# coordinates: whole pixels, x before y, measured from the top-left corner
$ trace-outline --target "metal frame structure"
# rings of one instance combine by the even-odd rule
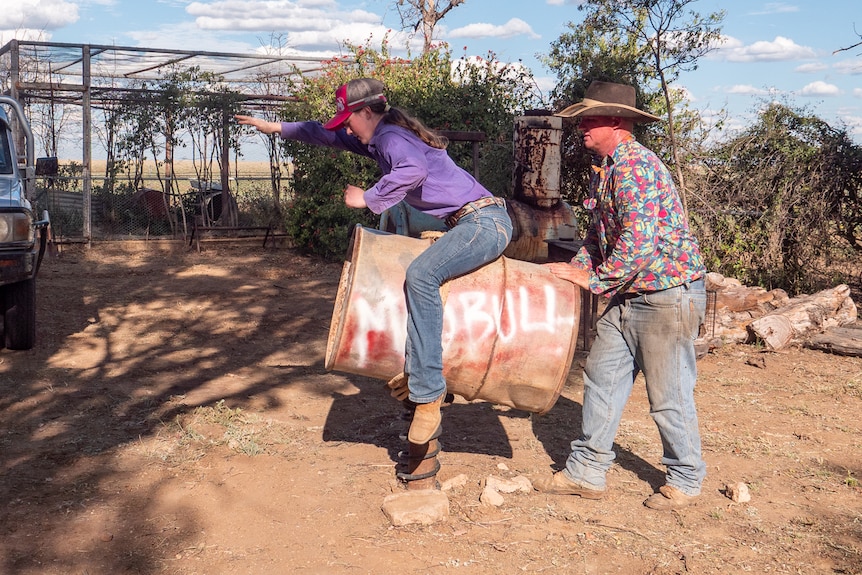
[[[57,102],[82,106],[83,232],[86,240],[91,237],[92,149],[92,109],[117,98],[121,94],[137,90],[130,85],[134,82],[159,79],[161,73],[180,63],[219,75],[245,100],[248,109],[265,109],[274,107],[292,98],[284,95],[254,93],[269,79],[311,75],[321,70],[322,59],[266,54],[246,54],[130,47],[109,45],[59,43],[20,40],[12,40],[0,48],[0,80],[8,78],[8,85],[3,87],[3,92],[21,102]],[[223,177],[226,181],[229,169],[226,156],[222,165]]]

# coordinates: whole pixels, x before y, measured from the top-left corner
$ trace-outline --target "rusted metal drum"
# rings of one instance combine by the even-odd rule
[[[505,257],[534,262],[548,262],[548,255],[547,240],[555,240],[562,236],[573,238],[578,228],[577,218],[574,211],[570,205],[564,202],[558,202],[553,208],[539,208],[513,200],[507,200],[506,205],[513,224],[513,236],[512,241],[504,252]]]
[[[447,282],[440,291],[444,300],[443,351],[444,374],[448,391],[470,400],[479,399],[536,413],[546,413],[557,400],[568,375],[576,344],[580,310],[580,290],[570,283],[555,277],[544,266],[502,257],[473,272]],[[387,380],[403,371],[406,334],[406,308],[403,287],[407,266],[434,240],[411,238],[357,226],[342,272],[329,333],[325,363],[325,368]]]
[[[515,156],[514,161],[514,197],[532,205],[542,208],[554,207],[561,199],[560,182],[561,162],[562,118],[548,114],[543,116],[524,116],[516,119],[513,139]]]

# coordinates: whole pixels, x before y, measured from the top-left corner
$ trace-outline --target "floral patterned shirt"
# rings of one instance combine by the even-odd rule
[[[628,138],[617,146],[611,154],[594,165],[589,197],[583,204],[590,211],[592,220],[582,247],[570,263],[590,270],[590,290],[594,293],[608,295],[654,291],[671,288],[704,276],[705,269],[697,242],[691,233],[680,200],[669,171],[654,153],[632,138]]]

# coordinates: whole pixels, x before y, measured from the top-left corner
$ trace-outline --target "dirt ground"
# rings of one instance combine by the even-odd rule
[[[395,477],[396,454],[405,447],[403,409],[384,389],[382,381],[324,370],[326,342],[341,266],[302,256],[287,248],[265,248],[258,242],[204,244],[200,253],[180,244],[110,244],[67,248],[44,263],[39,283],[38,347],[28,352],[0,351],[0,567],[2,575],[232,574],[547,573],[586,574],[862,574],[862,360],[802,349],[772,354],[750,345],[725,346],[701,360],[697,396],[708,474],[698,505],[676,512],[655,512],[641,504],[663,481],[659,438],[649,416],[642,384],[636,385],[617,439],[618,460],[609,475],[609,496],[599,502],[527,492],[506,494],[498,508],[478,501],[484,479],[548,473],[562,464],[579,426],[583,353],[576,357],[561,398],[544,417],[460,398],[444,409],[440,482],[466,475],[466,484],[449,489],[449,520],[429,526],[393,527],[380,509],[385,497],[404,489]],[[739,482],[750,487],[751,502],[735,503],[724,494],[725,485]]]

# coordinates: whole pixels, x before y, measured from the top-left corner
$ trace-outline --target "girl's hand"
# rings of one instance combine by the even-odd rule
[[[366,208],[367,206],[364,197],[364,189],[349,184],[344,191],[345,199],[345,203],[348,207],[355,208]]]
[[[280,122],[270,122],[250,116],[244,115],[235,115],[234,117],[239,124],[251,126],[265,134],[276,134],[281,132],[281,126]]]

